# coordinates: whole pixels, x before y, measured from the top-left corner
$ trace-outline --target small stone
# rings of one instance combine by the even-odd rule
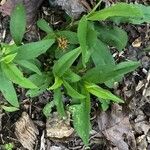
[[[82,13],[86,11],[86,10],[82,5],[80,2],[81,1],[75,0],[49,0],[50,4],[54,6],[59,5],[57,6],[61,6],[63,10],[65,10],[67,14],[75,19],[77,19],[81,14]]]

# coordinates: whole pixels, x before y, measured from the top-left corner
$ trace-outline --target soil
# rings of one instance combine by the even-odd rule
[[[141,62],[141,65],[138,69],[124,77],[123,81],[118,84],[115,89],[115,93],[121,96],[125,100],[125,104],[123,105],[123,109],[127,110],[131,126],[136,140],[137,146],[137,150],[150,150],[150,89],[150,53],[144,51],[143,49],[150,45],[150,24],[135,25],[127,24],[122,26],[127,32],[129,36],[129,41],[127,46],[125,50],[121,53],[116,53],[115,55],[117,60],[137,60]],[[51,139],[47,138],[45,133],[46,129],[46,117],[42,114],[42,109],[47,102],[51,99],[53,95],[51,92],[47,91],[38,97],[34,99],[30,99],[25,96],[25,90],[16,87],[21,104],[21,108],[18,112],[8,113],[0,110],[0,146],[9,143],[13,143],[16,150],[26,150],[19,142],[17,138],[14,133],[15,129],[14,123],[19,119],[23,111],[26,111],[39,129],[39,135],[34,150],[40,150],[41,145],[40,144],[42,140],[41,136],[44,135],[45,145],[45,150],[80,150],[85,148],[80,138],[76,134],[72,134],[69,138],[62,138],[61,140],[55,139]],[[97,116],[98,112],[97,105],[93,103],[91,116],[92,128],[91,136],[90,141],[90,150],[110,150],[112,149],[117,150],[117,148],[113,146],[113,144],[105,138],[99,135]],[[60,7],[54,8],[50,7],[48,3],[44,2],[40,8],[38,15],[38,18],[44,18],[52,25],[54,29],[58,29],[65,25],[65,21],[64,12]],[[5,15],[5,17],[0,14],[0,42],[4,42],[9,43],[11,40],[9,29],[9,17]],[[43,33],[37,29],[36,25],[33,25],[28,31],[25,35],[24,40],[29,42],[36,41],[42,37]],[[133,0],[139,3],[148,4],[148,1]],[[4,98],[0,94],[0,103],[5,102]],[[111,4],[115,1],[109,0]],[[144,131],[147,129],[149,131]]]

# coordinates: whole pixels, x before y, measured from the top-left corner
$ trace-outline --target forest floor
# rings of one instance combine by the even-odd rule
[[[95,103],[93,103],[92,111],[91,115],[92,129],[90,139],[90,150],[128,150],[127,144],[131,150],[150,150],[150,70],[150,53],[144,51],[143,49],[150,45],[150,24],[135,25],[127,24],[122,26],[128,34],[129,38],[128,44],[123,52],[119,53],[114,53],[114,57],[119,60],[137,60],[141,62],[141,66],[133,72],[125,76],[123,80],[116,86],[114,92],[125,100],[125,104],[121,106],[113,105],[108,111],[104,112],[100,112],[97,108]],[[10,143],[14,143],[14,149],[19,150],[24,150],[26,149],[22,146],[14,133],[15,129],[14,123],[21,117],[22,112],[27,112],[34,123],[37,127],[39,131],[38,139],[35,144],[35,150],[81,150],[85,148],[80,138],[74,133],[70,136],[66,138],[58,139],[52,138],[48,138],[46,134],[46,125],[47,119],[42,113],[43,106],[53,97],[52,93],[48,91],[44,93],[38,97],[34,99],[30,99],[25,96],[26,91],[20,88],[16,88],[21,102],[21,108],[18,112],[8,113],[0,110],[0,145],[4,145]],[[48,3],[44,2],[40,8],[40,10],[38,14],[38,18],[43,18],[47,20],[56,30],[65,23],[64,13],[61,9],[51,8]],[[11,38],[9,30],[9,16],[2,16],[0,13],[0,41],[8,43],[11,41]],[[37,29],[36,25],[33,25],[25,35],[24,40],[29,42],[36,41],[42,37],[43,33]],[[104,132],[100,129],[103,122],[105,123],[108,118],[110,122]],[[149,4],[145,1],[139,0],[135,1],[138,3]],[[2,99],[3,101],[3,97],[0,94],[0,103]],[[133,0],[129,2],[135,2]],[[113,0],[110,2],[113,3]]]

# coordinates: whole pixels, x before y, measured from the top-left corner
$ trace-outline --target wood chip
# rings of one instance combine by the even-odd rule
[[[69,137],[73,132],[74,130],[70,125],[70,115],[71,114],[67,113],[67,116],[68,114],[67,119],[61,119],[57,112],[54,112],[51,117],[50,116],[47,120],[46,126],[47,136],[51,138],[56,138],[60,139],[65,137]]]
[[[15,124],[15,134],[18,139],[23,146],[25,148],[29,150],[33,150],[34,148],[35,141],[37,140],[37,136],[39,133],[37,128],[34,124],[32,120],[30,119],[29,115],[25,112],[23,112],[21,117]]]

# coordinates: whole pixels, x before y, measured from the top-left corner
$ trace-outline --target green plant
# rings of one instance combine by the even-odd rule
[[[109,48],[111,46],[115,47],[118,51],[122,51],[126,46],[128,39],[127,33],[115,24],[104,24],[103,21],[112,21],[118,24],[126,22],[137,24],[145,22],[150,22],[150,7],[136,4],[137,5],[123,3],[119,3],[108,8],[96,11],[96,9],[100,3],[100,1],[89,14],[83,16],[78,22],[74,22],[63,30],[55,31],[50,27],[46,21],[42,19],[37,22],[39,28],[48,34],[41,41],[27,44],[21,45],[22,38],[25,30],[25,20],[19,14],[24,17],[24,9],[22,5],[18,5],[12,14],[10,26],[12,36],[16,44],[11,45],[3,44],[2,48],[2,52],[5,51],[2,56],[1,67],[1,74],[3,75],[0,79],[6,78],[7,86],[0,87],[0,89],[9,103],[18,108],[19,106],[16,94],[12,84],[12,82],[17,84],[25,88],[29,88],[27,95],[31,97],[37,96],[46,90],[52,90],[54,94],[53,100],[47,104],[43,110],[44,113],[47,117],[55,105],[60,116],[65,117],[65,110],[68,109],[72,114],[74,127],[78,134],[82,139],[85,145],[88,146],[89,138],[89,133],[91,129],[90,119],[91,105],[91,99],[92,95],[96,97],[100,104],[102,109],[105,110],[108,108],[110,103],[123,103],[122,99],[116,96],[107,89],[112,88],[115,82],[119,82],[125,74],[135,70],[140,65],[139,62],[126,60],[125,62],[117,63],[114,59]],[[48,71],[42,72],[37,68],[37,57],[46,51],[50,59],[50,63],[48,67]],[[30,75],[28,79],[24,77],[20,70],[17,68],[22,66],[36,73]],[[63,95],[70,97],[70,105],[65,107],[63,103]],[[8,87],[11,88],[14,99],[10,96]],[[21,13],[17,12],[21,10]],[[15,30],[17,26],[18,30]]]
[[[26,68],[32,72],[34,72],[38,74],[38,75],[42,75],[42,73],[36,64],[36,57],[46,52],[46,51],[54,42],[54,40],[52,39],[41,40],[41,41],[32,43],[22,44],[22,39],[25,32],[26,24],[26,18],[25,9],[23,5],[22,4],[18,4],[13,11],[11,16],[10,27],[10,31],[14,41],[14,43],[12,44],[1,43],[0,46],[0,90],[5,98],[12,106],[9,106],[1,105],[2,108],[7,111],[15,111],[19,109],[19,104],[17,96],[13,83],[17,84],[22,87],[24,88],[35,89],[39,89],[36,85],[23,75],[24,72],[25,74],[25,68]],[[26,73],[30,72],[26,70]]]
[[[14,148],[14,144],[12,143],[7,143],[9,144],[5,144],[1,146],[3,148],[1,149],[8,150],[13,150]]]
[[[55,105],[59,114],[63,117],[65,117],[65,109],[63,103],[63,94],[67,95],[71,98],[70,102],[71,102],[70,106],[65,108],[72,112],[73,121],[74,127],[78,134],[82,139],[85,145],[88,146],[89,137],[89,133],[91,128],[90,122],[91,100],[91,95],[94,95],[100,103],[103,110],[108,109],[110,102],[123,103],[123,100],[113,94],[109,90],[103,89],[104,85],[109,88],[113,87],[114,83],[120,81],[124,75],[136,69],[141,64],[138,62],[126,60],[126,62],[116,63],[110,51],[109,46],[115,47],[118,51],[122,51],[125,47],[127,43],[128,39],[127,33],[116,25],[105,24],[101,21],[112,21],[118,24],[128,22],[128,23],[139,24],[145,22],[150,22],[150,8],[139,4],[133,5],[135,4],[118,3],[110,7],[99,11],[95,11],[100,3],[88,14],[83,16],[80,20],[77,27],[75,26],[70,26],[66,30],[58,31],[54,31],[48,24],[45,20],[42,19],[37,22],[39,28],[47,33],[46,39],[51,39],[55,38],[56,42],[51,48],[51,52],[54,56],[54,65],[50,67],[50,72],[53,72],[53,76],[54,84],[49,87],[49,90],[53,90],[54,94],[54,100],[47,104],[43,110],[44,114],[47,115],[51,112],[51,108]]]

